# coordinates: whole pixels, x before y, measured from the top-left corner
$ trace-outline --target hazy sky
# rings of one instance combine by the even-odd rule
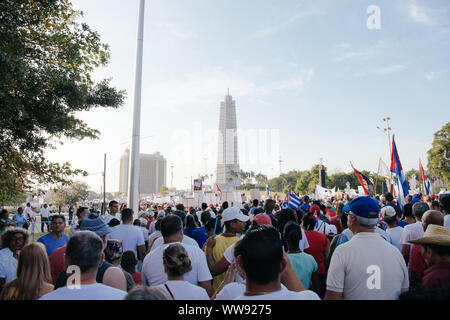
[[[183,188],[190,186],[190,177],[216,170],[219,107],[229,87],[237,108],[237,125],[243,130],[239,142],[241,168],[267,174],[271,177],[279,174],[278,156],[282,159],[282,171],[308,169],[322,158],[329,171],[351,171],[349,160],[360,170],[376,171],[379,156],[388,161],[388,138],[375,127],[384,127],[383,117],[389,116],[404,170],[417,168],[420,157],[425,168],[434,133],[450,120],[450,2],[446,0],[426,1],[382,1],[216,0],[147,0],[145,16],[141,135],[141,153],[161,152],[174,167],[174,187]],[[125,104],[119,109],[99,109],[77,115],[92,127],[101,131],[100,139],[67,143],[55,151],[48,151],[48,160],[71,162],[74,167],[88,171],[92,175],[83,179],[98,193],[102,184],[103,156],[107,152],[107,191],[117,191],[119,183],[119,158],[131,141],[131,133],[137,29],[138,0],[72,0],[73,4],[84,13],[84,21],[100,34],[102,41],[110,45],[111,59],[109,66],[94,71],[94,79],[112,78],[113,86],[126,90],[128,95]],[[369,29],[367,8],[375,3],[380,9],[380,29]],[[271,141],[269,153],[263,146],[266,140]],[[170,169],[166,181],[170,187]]]

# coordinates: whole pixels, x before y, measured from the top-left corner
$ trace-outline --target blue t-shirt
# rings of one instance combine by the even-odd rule
[[[192,232],[192,238],[196,240],[200,248],[203,248],[203,246],[208,238],[208,237],[206,234],[206,232],[204,226],[201,227],[196,229]]]
[[[309,289],[312,273],[318,271],[318,266],[313,256],[303,252],[299,252],[301,253],[288,254],[289,260],[292,267],[297,276],[307,291]]]
[[[22,214],[17,213],[13,216],[13,220],[17,222],[17,227],[23,227],[23,226],[27,220]]]
[[[46,248],[47,254],[49,257],[53,252],[53,251],[57,249],[66,245],[67,245],[69,239],[67,235],[63,233],[61,238],[59,239],[54,238],[54,237],[49,233],[39,238],[37,241],[43,243]]]

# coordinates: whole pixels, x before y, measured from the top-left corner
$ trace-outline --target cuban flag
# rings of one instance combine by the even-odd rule
[[[220,199],[221,201],[222,198],[222,194],[221,190],[218,185],[217,183],[216,186]]]
[[[265,177],[266,191],[266,196],[269,197],[270,197],[269,182],[267,176]]]
[[[424,170],[420,159],[419,160],[419,181],[420,179],[424,192],[425,190],[426,195],[429,195],[430,193],[430,182],[427,177]]]
[[[284,209],[289,207],[289,194],[286,194],[285,198],[281,205],[281,208]]]
[[[295,193],[291,192],[291,194],[289,196],[289,207],[295,210],[299,207],[298,206],[302,204],[302,200],[300,198],[299,199]]]
[[[405,203],[405,196],[408,195],[408,188],[404,173],[403,172],[397,149],[393,135],[392,143],[392,147],[391,164],[390,171],[395,173],[397,182],[398,189],[398,193],[397,202],[402,210]]]

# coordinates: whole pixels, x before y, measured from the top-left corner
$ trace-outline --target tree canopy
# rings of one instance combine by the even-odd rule
[[[96,83],[91,79],[91,72],[97,67],[107,65],[110,56],[108,45],[101,42],[98,33],[90,29],[89,25],[78,22],[84,13],[74,10],[69,0],[2,0],[0,6],[0,128],[0,203],[8,200],[17,194],[41,184],[68,183],[73,175],[86,174],[83,170],[72,169],[69,163],[58,164],[47,161],[44,156],[44,151],[49,148],[53,148],[65,138],[80,140],[84,138],[96,139],[100,133],[96,130],[88,127],[86,123],[76,117],[77,112],[90,110],[96,107],[111,107],[116,108],[124,104],[125,92],[110,86],[110,78]]]
[[[434,177],[442,179],[446,184],[448,188],[450,185],[450,122],[448,122],[438,131],[434,134],[434,138],[431,149],[428,152],[428,169]]]

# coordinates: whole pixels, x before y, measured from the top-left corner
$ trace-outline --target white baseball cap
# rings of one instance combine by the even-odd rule
[[[390,218],[395,216],[396,215],[396,211],[395,211],[394,207],[390,206],[385,206],[381,209],[380,213],[382,218]]]
[[[221,223],[223,226],[226,221],[231,221],[237,219],[243,222],[249,221],[250,217],[243,214],[239,208],[235,207],[229,207],[223,211]]]

